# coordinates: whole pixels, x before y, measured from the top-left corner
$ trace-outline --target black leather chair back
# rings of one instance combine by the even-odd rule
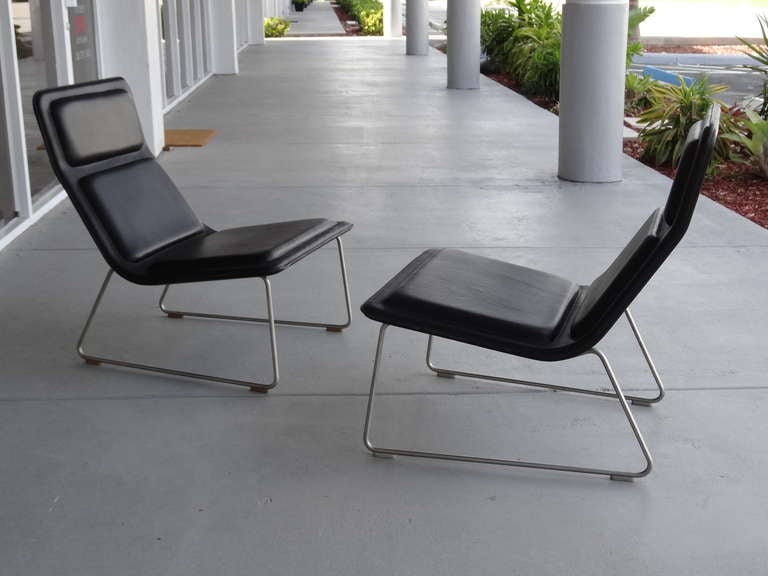
[[[718,131],[720,112],[719,106],[714,105],[705,118],[694,125],[689,132],[680,164],[665,206],[654,211],[611,265],[586,288],[574,314],[571,326],[571,337],[575,340],[586,339],[597,342],[617,320],[669,255],[685,234],[692,217],[706,170],[710,161]]]
[[[112,268],[130,280],[143,260],[162,249],[191,236],[206,233],[206,228],[199,220],[163,169],[155,160],[145,141],[130,89],[123,78],[115,78],[45,90],[36,94],[32,103],[53,169],[104,257]]]

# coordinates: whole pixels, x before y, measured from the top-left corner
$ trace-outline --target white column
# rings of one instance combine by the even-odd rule
[[[406,0],[406,55],[427,55],[429,48],[429,33],[428,0]]]
[[[447,38],[448,44],[447,48],[448,88],[457,89],[479,89],[480,63],[480,0],[448,0],[447,9],[447,21],[448,25]]]
[[[211,27],[212,33],[212,73],[217,74],[237,74],[239,70],[237,55],[237,36],[235,0],[217,0],[211,13],[212,17]]]
[[[628,0],[566,0],[563,10],[563,29],[561,53],[559,141],[559,178],[581,182],[614,182],[622,179],[623,126],[624,96],[628,18]]]
[[[383,0],[384,11],[383,18],[383,35],[386,37],[402,37],[402,0]]]
[[[161,64],[160,38],[158,4],[156,0],[145,0],[135,3],[122,0],[101,0],[99,4],[98,21],[101,73],[103,77],[120,76],[125,77],[132,90],[146,140],[154,154],[159,154],[164,143],[163,92],[164,79]]]
[[[265,44],[264,27],[263,21],[264,19],[264,0],[248,0],[249,4],[248,14],[249,14],[248,40],[250,44]]]

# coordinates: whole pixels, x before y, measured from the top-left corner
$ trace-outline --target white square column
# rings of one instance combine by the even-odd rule
[[[217,0],[211,12],[211,24],[212,70],[213,74],[237,74],[239,70],[237,54],[237,33],[235,0]]]
[[[131,2],[120,0],[101,0],[98,5],[97,17],[98,43],[101,77],[123,76],[131,87],[145,137],[152,151],[156,156],[160,153],[164,144],[163,91],[163,75],[161,63],[161,43],[158,4],[156,0],[142,0]]]
[[[249,4],[248,9],[248,15],[249,19],[248,28],[248,42],[251,44],[261,45],[265,43],[264,27],[264,0],[248,0]]]
[[[403,25],[402,18],[402,0],[382,0],[384,9],[383,18],[383,37],[402,37],[402,29]]]

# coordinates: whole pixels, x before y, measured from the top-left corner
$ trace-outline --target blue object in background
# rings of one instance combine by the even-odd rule
[[[679,85],[682,80],[685,84],[689,88],[694,81],[694,79],[671,72],[652,66],[645,66],[643,69],[643,75],[651,77],[656,80],[662,82],[675,85]]]

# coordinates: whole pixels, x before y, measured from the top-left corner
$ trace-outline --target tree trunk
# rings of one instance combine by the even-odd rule
[[[640,26],[636,26],[629,30],[629,42],[637,42],[640,40],[639,27]],[[631,12],[639,8],[640,0],[629,0],[629,11]]]

